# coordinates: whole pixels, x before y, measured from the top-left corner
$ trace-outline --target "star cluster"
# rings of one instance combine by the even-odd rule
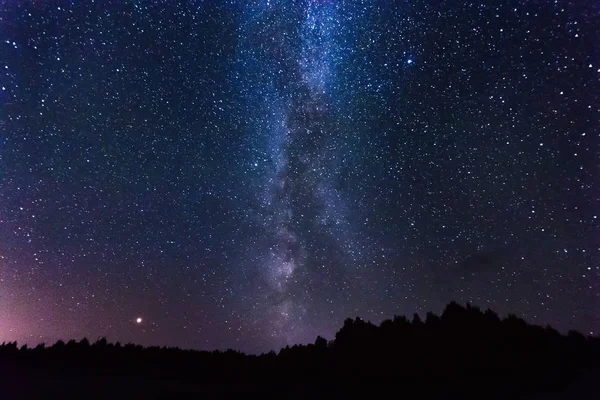
[[[255,353],[313,339],[319,334],[330,338],[349,315],[377,321],[395,315],[439,310],[450,300],[469,302],[564,330],[574,328],[588,334],[600,331],[600,274],[598,232],[598,133],[600,118],[600,13],[591,2],[437,2],[298,0],[224,1],[10,1],[0,7],[0,339],[32,343],[84,337],[206,349],[231,347]]]

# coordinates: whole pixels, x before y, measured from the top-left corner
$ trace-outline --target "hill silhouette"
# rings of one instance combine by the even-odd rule
[[[412,320],[399,316],[384,321],[378,326],[360,319],[347,319],[332,341],[317,336],[314,344],[298,345],[259,355],[249,355],[233,350],[208,352],[159,347],[145,347],[131,344],[109,343],[103,338],[91,344],[86,338],[80,341],[58,342],[51,346],[19,347],[15,341],[0,345],[0,390],[2,399],[23,398],[187,398],[198,395],[221,398],[240,395],[302,398],[357,396],[359,391],[372,396],[381,391],[397,398],[417,393],[419,397],[460,398],[469,395],[485,398],[599,398],[596,380],[600,375],[600,340],[572,331],[564,335],[551,328],[532,325],[512,315],[502,319],[494,312],[451,302],[440,317],[429,312],[423,321],[416,313]]]

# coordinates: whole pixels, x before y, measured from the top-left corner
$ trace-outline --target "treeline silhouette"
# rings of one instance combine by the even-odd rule
[[[423,321],[416,313],[411,320],[399,315],[378,325],[358,319],[347,319],[332,342],[318,336],[314,344],[292,346],[260,355],[249,355],[233,350],[208,352],[107,342],[104,338],[92,343],[87,340],[58,342],[51,346],[19,347],[15,341],[0,345],[0,398],[64,398],[70,396],[81,398],[101,397],[122,398],[170,398],[201,394],[221,397],[243,393],[292,397],[344,397],[355,394],[362,385],[370,384],[370,393],[390,389],[396,398],[416,390],[420,396],[438,396],[442,398],[472,394],[487,398],[574,398],[586,395],[599,396],[600,340],[571,330],[566,336],[551,328],[532,325],[512,315],[502,319],[494,312],[451,302],[440,317],[429,312]]]

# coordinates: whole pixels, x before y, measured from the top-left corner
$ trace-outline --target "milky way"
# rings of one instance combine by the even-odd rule
[[[376,322],[394,315],[441,311],[449,300],[469,302],[563,330],[575,328],[588,334],[600,331],[600,265],[598,261],[598,135],[600,103],[599,13],[592,3],[508,1],[501,3],[302,0],[265,0],[261,1],[189,1],[3,2],[0,12],[0,339],[31,343],[83,337],[208,349],[229,347],[256,352],[333,335],[345,318],[358,316]]]
[[[275,96],[279,102],[266,101],[263,105],[270,115],[268,124],[276,127],[269,139],[273,144],[269,149],[272,173],[266,181],[262,217],[270,241],[262,265],[268,286],[265,291],[267,312],[272,314],[273,328],[271,335],[284,338],[291,343],[302,338],[303,329],[302,322],[307,310],[313,307],[316,284],[315,266],[331,261],[331,253],[344,246],[348,238],[334,226],[347,224],[347,216],[343,209],[343,196],[335,188],[337,178],[335,160],[339,154],[336,150],[336,130],[331,121],[327,91],[335,78],[333,55],[335,46],[334,37],[338,22],[334,3],[309,2],[301,8],[297,29],[299,42],[297,51],[285,45],[268,49],[269,60],[275,65],[274,76],[283,73],[284,77],[268,78],[269,84],[276,87]],[[261,18],[273,17],[276,23],[281,21],[282,3],[278,6],[268,4]],[[283,79],[286,84],[277,86],[272,80]],[[262,31],[270,24],[258,24]]]

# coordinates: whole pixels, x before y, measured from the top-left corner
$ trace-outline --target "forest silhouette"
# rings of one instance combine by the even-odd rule
[[[223,397],[244,395],[292,398],[355,397],[363,390],[374,397],[380,391],[396,398],[416,392],[418,397],[457,398],[472,395],[482,398],[577,398],[599,398],[600,339],[572,331],[564,335],[551,328],[532,325],[513,315],[502,319],[494,312],[451,302],[440,316],[428,313],[423,321],[417,314],[410,320],[400,315],[384,321],[378,326],[360,319],[346,319],[332,342],[318,336],[313,344],[297,345],[259,355],[249,355],[236,351],[202,351],[112,343],[103,338],[91,343],[87,340],[59,341],[51,346],[19,347],[15,341],[0,345],[0,399],[23,398],[188,398],[193,395]]]

